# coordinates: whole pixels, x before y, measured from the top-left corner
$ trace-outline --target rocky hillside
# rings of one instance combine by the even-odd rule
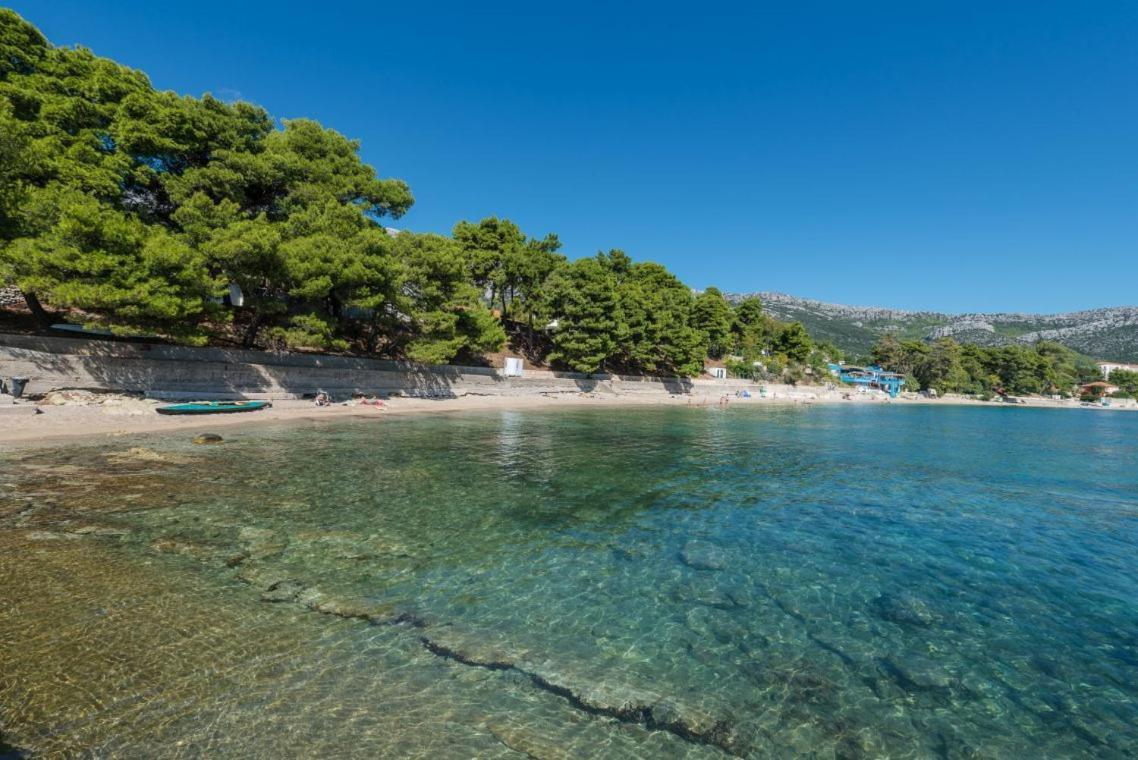
[[[865,354],[881,335],[892,331],[902,338],[933,339],[949,335],[961,343],[969,342],[984,345],[1029,344],[1041,340],[1054,340],[1093,358],[1133,362],[1138,361],[1138,307],[1117,307],[1048,315],[1013,313],[964,314],[959,315],[872,307],[855,307],[828,303],[776,293],[728,294],[729,300],[738,300],[753,294],[759,296],[770,314],[780,319],[801,321],[816,339],[832,341],[845,351],[855,355]]]

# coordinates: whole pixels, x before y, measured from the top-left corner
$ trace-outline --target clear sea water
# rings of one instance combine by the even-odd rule
[[[1138,754],[1138,415],[1094,411],[921,407],[738,407],[719,409],[657,408],[503,412],[223,431],[226,444],[194,447],[189,436],[139,437],[0,454],[0,740],[30,755],[302,757],[1132,757]]]

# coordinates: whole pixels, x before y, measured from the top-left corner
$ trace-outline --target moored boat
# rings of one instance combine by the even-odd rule
[[[206,401],[204,402],[192,402],[168,405],[159,407],[155,410],[160,414],[173,415],[211,414],[243,412],[258,410],[272,406],[271,402],[267,401]]]

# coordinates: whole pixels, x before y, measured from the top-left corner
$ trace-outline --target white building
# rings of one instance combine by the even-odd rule
[[[1110,373],[1117,369],[1138,372],[1138,364],[1131,364],[1111,362],[1098,362],[1097,366],[1098,366],[1103,375],[1104,379],[1109,378]]]

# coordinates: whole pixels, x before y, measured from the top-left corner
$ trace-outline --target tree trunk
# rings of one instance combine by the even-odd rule
[[[253,319],[247,327],[243,336],[242,344],[244,348],[253,348],[260,326],[262,319],[262,314],[258,311],[254,313]]]
[[[366,352],[369,354],[375,354],[377,349],[380,336],[380,327],[378,318],[373,317],[369,326],[369,332],[366,345]]]
[[[34,316],[42,330],[48,330],[53,323],[53,319],[44,308],[35,293],[31,292],[23,292],[24,297],[28,307]]]

